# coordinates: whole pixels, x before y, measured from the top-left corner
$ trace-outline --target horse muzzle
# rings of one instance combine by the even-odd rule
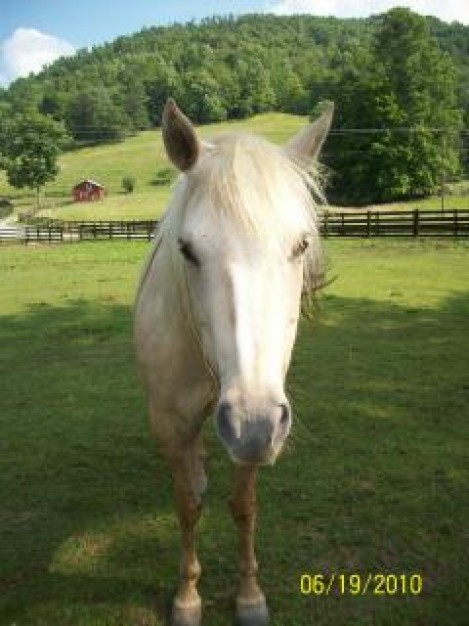
[[[268,465],[273,464],[287,437],[291,426],[291,411],[289,405],[285,402],[272,404],[272,406],[264,407],[262,411],[254,411],[242,410],[237,406],[226,401],[221,401],[217,409],[215,417],[219,437],[235,463],[243,465]]]

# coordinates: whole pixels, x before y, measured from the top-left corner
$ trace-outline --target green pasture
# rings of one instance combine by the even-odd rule
[[[169,195],[168,185],[162,188],[154,184],[158,169],[169,167],[163,146],[160,129],[137,134],[123,142],[79,149],[63,154],[60,160],[60,173],[54,182],[46,185],[43,215],[64,219],[153,219],[161,214]],[[256,116],[247,120],[225,122],[199,128],[204,140],[222,133],[245,131],[258,133],[277,143],[285,142],[308,121],[303,117],[279,113],[269,113]],[[88,178],[95,180],[104,185],[110,194],[106,199],[99,202],[80,204],[72,203],[71,190],[78,181]],[[7,185],[4,173],[0,175],[0,196],[5,195],[15,198],[16,212],[28,211],[34,204],[34,193],[16,190]],[[122,179],[126,175],[135,177],[136,183],[135,193],[123,194]]]
[[[46,185],[40,215],[63,220],[113,220],[154,219],[160,216],[166,205],[172,189],[167,185],[159,186],[155,184],[157,171],[169,167],[161,137],[160,129],[140,133],[121,142],[77,149],[63,154],[60,159],[60,173],[54,182]],[[228,132],[250,132],[262,135],[275,143],[284,144],[308,122],[307,118],[283,113],[266,113],[241,121],[232,121],[200,127],[201,136],[206,139]],[[76,203],[72,201],[71,190],[78,181],[89,178],[101,182],[108,191],[108,196],[101,201],[88,203]],[[16,213],[29,212],[35,205],[35,193],[28,190],[17,190],[7,184],[5,174],[0,171],[0,195],[13,198]],[[383,210],[407,210],[415,208],[438,210],[443,206],[439,197],[433,197],[410,202],[397,203],[369,208]],[[451,187],[451,193],[445,199],[445,209],[469,208],[469,188],[467,182]],[[123,176],[133,176],[136,182],[135,192],[126,195],[122,188]]]
[[[275,467],[260,472],[258,548],[262,582],[277,626],[460,626],[467,625],[468,535],[469,293],[469,244],[462,242],[431,241],[331,241],[325,244],[332,282],[319,299],[316,323],[302,322],[288,383],[296,418],[287,448]],[[177,579],[178,538],[168,473],[149,436],[145,404],[133,363],[131,304],[141,265],[148,248],[146,243],[104,242],[60,246],[0,247],[0,624],[8,626],[161,626]],[[204,625],[225,626],[231,623],[236,579],[236,536],[226,505],[231,479],[231,463],[207,420],[209,488],[199,528],[199,548],[203,571],[200,588],[204,601]],[[421,594],[354,595],[333,590],[330,595],[300,595],[299,578],[303,574],[420,574],[424,580]]]

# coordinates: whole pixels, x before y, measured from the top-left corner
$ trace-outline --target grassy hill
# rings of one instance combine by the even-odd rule
[[[40,215],[65,220],[108,220],[155,219],[161,215],[171,194],[171,185],[155,185],[156,172],[169,167],[162,142],[161,129],[142,132],[122,142],[78,149],[63,154],[60,160],[60,173],[54,182],[46,186]],[[230,132],[252,132],[263,136],[275,143],[283,144],[309,121],[306,117],[282,113],[264,113],[246,120],[224,122],[199,127],[199,132],[205,140],[220,134]],[[102,201],[85,203],[74,203],[71,190],[78,181],[87,177],[98,181],[108,189],[108,196]],[[35,195],[31,191],[14,189],[7,184],[4,173],[0,173],[0,195],[13,198],[16,213],[28,212],[35,207]],[[379,209],[405,210],[416,207],[432,209],[441,209],[441,198],[435,197],[422,200],[380,206]],[[469,207],[468,184],[460,184],[445,200],[445,208],[465,208]],[[136,178],[135,192],[129,194],[123,193],[122,178],[127,175]]]
[[[60,160],[60,173],[56,180],[45,188],[44,210],[40,214],[63,219],[151,219],[161,215],[170,194],[170,185],[158,186],[154,182],[158,171],[169,166],[162,142],[161,129],[138,133],[124,142],[79,149],[63,154]],[[257,133],[276,143],[284,143],[308,121],[305,117],[279,113],[269,113],[252,117],[248,120],[207,125],[200,128],[201,137],[207,139],[221,133],[242,131]],[[83,178],[90,178],[98,181],[108,189],[108,197],[102,201],[90,203],[73,203],[71,192],[74,185]],[[17,212],[27,211],[34,206],[34,194],[27,191],[19,191],[9,186],[3,175],[0,179],[0,194],[14,198]],[[123,194],[122,179],[126,174],[136,179],[136,190],[131,194]]]
[[[420,36],[415,59],[412,47],[401,52],[408,62],[407,74],[402,61],[388,64],[386,81],[397,109],[391,115],[374,108],[375,97],[368,84],[381,85],[378,70],[382,62],[373,42],[388,18],[383,15],[364,20],[309,16],[244,15],[209,18],[196,22],[147,29],[56,61],[39,73],[16,81],[0,93],[0,117],[7,119],[28,111],[38,111],[62,122],[77,145],[101,145],[102,149],[79,150],[79,160],[65,158],[63,175],[49,193],[68,194],[77,177],[100,177],[114,195],[119,191],[122,175],[136,175],[139,192],[150,188],[160,153],[140,151],[146,135],[139,135],[115,148],[104,144],[159,125],[165,100],[174,96],[189,117],[200,124],[221,123],[226,120],[248,120],[253,115],[278,111],[294,115],[310,115],[321,101],[334,100],[337,106],[336,129],[345,131],[328,144],[327,163],[341,174],[332,178],[328,194],[341,202],[361,203],[434,192],[441,178],[456,180],[459,175],[457,163],[467,172],[467,136],[461,135],[461,155],[454,140],[444,142],[438,133],[428,135],[417,158],[407,161],[417,148],[412,141],[404,150],[402,128],[449,128],[459,133],[462,118],[467,129],[469,122],[469,74],[468,27],[461,24],[446,24],[433,18],[424,19],[405,10],[389,18],[396,21],[396,32],[408,33],[397,49]],[[400,134],[396,146],[389,150],[387,137],[381,147],[371,143],[369,132],[359,141],[346,133],[351,129],[376,127],[376,120]],[[102,211],[121,218],[130,200],[113,202]],[[140,216],[149,199],[140,198],[130,212]],[[156,200],[159,212],[168,194],[159,190]],[[444,152],[445,172],[436,155]],[[275,113],[266,117],[267,123],[277,118]],[[389,177],[391,160],[396,171]],[[370,75],[363,84],[358,78]]]

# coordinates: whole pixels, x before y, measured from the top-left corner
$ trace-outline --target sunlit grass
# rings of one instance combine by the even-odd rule
[[[164,211],[169,201],[172,191],[171,186],[156,186],[152,189],[128,194],[108,195],[104,199],[93,202],[70,203],[64,206],[59,205],[52,208],[41,210],[40,215],[48,218],[66,220],[112,220],[116,221],[121,220],[125,221],[132,220],[147,220],[158,219]]]
[[[89,178],[97,181],[104,185],[111,195],[122,191],[122,178],[127,175],[135,177],[136,183],[136,193],[144,192],[154,188],[153,184],[158,170],[169,165],[164,151],[160,129],[142,132],[122,142],[78,149],[63,154],[59,160],[60,172],[56,180],[45,187],[46,196],[55,197],[60,194],[70,200],[73,186],[80,180]],[[200,132],[204,139],[226,132],[248,131],[263,134],[273,141],[280,143],[286,140],[307,122],[304,117],[278,113],[270,113],[256,116],[247,120],[227,122],[201,127]],[[7,184],[4,172],[0,176],[0,195],[7,195],[33,198],[34,194],[27,191],[18,191]]]

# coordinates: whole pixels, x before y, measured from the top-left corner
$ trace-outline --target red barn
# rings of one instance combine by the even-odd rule
[[[73,194],[74,198],[77,202],[98,200],[104,197],[106,193],[106,189],[99,183],[95,181],[91,180],[83,180],[75,185],[73,189]]]

